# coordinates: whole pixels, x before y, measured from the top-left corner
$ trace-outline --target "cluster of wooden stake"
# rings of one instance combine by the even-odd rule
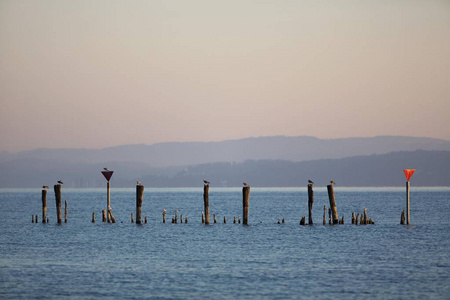
[[[333,184],[329,184],[327,188],[330,206],[328,209],[328,224],[332,225],[339,224],[344,224],[344,214],[340,220],[338,217],[337,207],[335,198]],[[147,215],[142,221],[142,210],[144,186],[139,183],[136,187],[136,221],[134,218],[133,213],[131,213],[131,223],[142,224],[147,222]],[[203,193],[204,209],[201,213],[201,219],[203,224],[210,225],[209,192],[209,183],[205,183]],[[242,202],[243,206],[242,217],[242,223],[248,226],[248,219],[250,186],[244,186],[242,190]],[[107,185],[107,209],[102,210],[102,221],[109,223],[117,223],[112,211],[110,203],[110,184],[108,180]],[[374,224],[373,220],[368,218],[366,207],[362,214],[352,212],[352,224]],[[61,203],[61,183],[54,186],[58,224],[62,224]],[[309,216],[308,225],[313,225],[312,214],[312,210],[314,198],[313,184],[308,184],[308,212]],[[50,219],[46,216],[47,208],[47,189],[42,189],[42,223],[48,223]],[[175,209],[174,215],[171,222],[177,224],[179,219],[181,223],[188,223],[188,218],[183,218],[182,213],[178,220],[178,209]],[[64,223],[67,223],[67,201],[65,201]],[[327,209],[324,205],[323,224],[326,225],[326,215]],[[300,225],[306,225],[306,216],[301,216]],[[233,223],[241,223],[241,217],[234,216]],[[38,223],[38,215],[32,215],[32,223]],[[164,209],[162,214],[163,218],[163,223],[166,223],[166,209]],[[92,223],[95,223],[95,210],[92,214]],[[213,214],[213,222],[217,224],[217,219],[215,214]],[[223,216],[223,223],[227,223],[227,217]],[[281,222],[278,219],[278,224],[285,223],[284,217]],[[404,211],[402,214],[402,224],[404,224]]]

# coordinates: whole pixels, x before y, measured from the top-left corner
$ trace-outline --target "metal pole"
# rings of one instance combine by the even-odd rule
[[[109,211],[110,207],[110,183],[111,182],[107,181],[107,212]]]
[[[410,183],[408,180],[406,183],[406,208],[407,212],[406,217],[406,224],[409,225],[410,223],[410,198],[409,193],[410,187]]]

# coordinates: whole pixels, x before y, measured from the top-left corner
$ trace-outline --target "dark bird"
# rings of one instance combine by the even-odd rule
[[[248,187],[248,183],[244,182],[243,183],[244,187]]]
[[[336,183],[332,180],[329,182],[333,185],[336,185]]]
[[[314,182],[310,180],[308,180],[309,185],[310,184],[314,184]]]
[[[57,183],[59,184],[63,184],[62,180],[58,180]]]
[[[204,185],[209,185],[210,183],[208,180],[204,179],[203,178]]]
[[[48,189],[49,187],[45,185],[41,187],[44,189]]]
[[[109,169],[105,167],[104,166],[103,170],[108,171],[109,171]]]

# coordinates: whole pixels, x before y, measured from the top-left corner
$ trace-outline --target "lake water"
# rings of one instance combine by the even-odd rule
[[[41,224],[41,189],[0,190],[0,299],[68,298],[143,299],[194,299],[202,297],[240,299],[309,299],[415,299],[450,299],[450,188],[411,188],[411,227],[399,225],[401,212],[405,206],[405,188],[335,188],[339,216],[345,215],[346,225],[322,226],[323,206],[328,204],[327,188],[316,188],[313,212],[314,226],[299,226],[301,215],[307,215],[307,189],[275,189],[252,188],[250,193],[249,226],[232,223],[233,217],[242,215],[242,189],[221,189],[211,186],[209,196],[211,217],[216,214],[219,223],[206,226],[201,223],[201,212],[203,208],[202,189],[146,189],[144,193],[143,216],[147,216],[149,222],[140,226],[130,223],[130,213],[135,214],[135,189],[111,189],[111,204],[118,223],[110,224],[101,222],[101,211],[106,205],[106,189],[63,189],[62,196],[68,203],[68,223],[57,226],[54,194],[52,189],[48,191],[48,210],[49,224]],[[367,207],[369,216],[377,225],[351,225],[352,211],[363,212],[362,207]],[[186,224],[172,224],[170,220],[176,207],[190,221]],[[31,214],[39,214],[39,224],[31,223]],[[162,209],[167,208],[167,224],[162,223]],[[96,212],[97,223],[91,223],[92,211]],[[277,224],[278,219],[286,218],[286,224]],[[227,217],[228,223],[223,225],[223,216]]]

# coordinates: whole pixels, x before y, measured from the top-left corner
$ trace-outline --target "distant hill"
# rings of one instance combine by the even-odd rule
[[[295,162],[323,159],[335,159],[361,155],[384,154],[397,151],[433,150],[450,151],[450,141],[437,139],[397,136],[384,136],[364,138],[324,139],[303,136],[297,137],[273,136],[214,142],[162,143],[151,145],[127,145],[102,149],[40,149],[15,153],[0,152],[0,163],[16,161],[40,161],[44,164],[49,164],[58,169],[58,165],[73,166],[81,164],[100,165],[114,163],[131,164],[138,164],[145,168],[164,168],[170,166],[180,166],[219,162],[243,162],[247,160],[283,160]],[[136,175],[142,175],[139,171]]]
[[[206,178],[212,182],[211,186],[241,186],[243,181],[249,182],[251,186],[270,187],[306,186],[308,179],[312,179],[318,186],[325,186],[332,179],[336,181],[338,186],[403,186],[405,181],[402,169],[409,168],[417,169],[412,180],[414,186],[449,186],[450,172],[450,151],[404,151],[378,155],[359,156],[337,159],[326,159],[297,162],[282,160],[250,160],[238,163],[230,162],[219,162],[179,167],[152,168],[147,165],[133,162],[112,162],[107,165],[115,171],[112,181],[114,187],[133,187],[138,179],[148,187],[197,187],[202,185],[202,179]],[[72,163],[59,163],[54,161],[33,159],[27,158],[0,163],[0,187],[39,187],[43,185],[52,185],[59,179],[63,179],[66,187],[96,187],[105,186],[105,181],[100,172],[104,164]]]

